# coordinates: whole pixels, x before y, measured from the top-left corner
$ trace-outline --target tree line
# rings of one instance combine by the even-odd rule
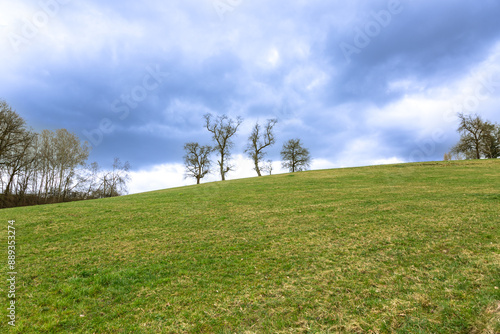
[[[459,159],[495,159],[500,157],[500,125],[491,123],[490,121],[484,120],[478,115],[467,115],[460,112],[458,115],[460,122],[459,126],[457,130],[461,136],[459,142],[451,149],[450,153],[445,154],[444,160],[451,160],[453,156]]]
[[[217,156],[215,162],[222,181],[226,180],[226,174],[235,168],[230,162],[231,153],[234,143],[232,139],[236,134],[244,119],[240,117],[233,119],[225,115],[221,115],[215,116],[209,113],[204,116],[204,126],[211,136],[214,145],[202,145],[197,142],[189,142],[184,145],[184,162],[186,170],[186,177],[190,177],[195,178],[198,185],[205,176],[211,172],[213,162],[211,156],[214,152]],[[252,161],[258,177],[262,176],[263,171],[272,174],[272,161],[263,161],[267,154],[266,149],[272,146],[276,143],[274,129],[279,120],[269,118],[263,126],[257,122],[253,127],[250,135],[248,138],[245,152]],[[311,158],[308,149],[303,147],[300,139],[291,139],[284,143],[281,153],[282,162],[282,166],[292,172],[296,172],[305,170],[310,166]]]
[[[87,165],[90,149],[88,142],[83,142],[74,134],[64,129],[59,129],[55,131],[45,130],[38,133],[29,128],[23,118],[8,105],[6,101],[0,100],[0,208],[29,205],[118,196],[127,192],[126,184],[129,179],[129,162],[123,163],[116,157],[111,170],[102,170],[96,162]]]

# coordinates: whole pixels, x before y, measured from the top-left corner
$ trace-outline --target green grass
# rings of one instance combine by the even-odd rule
[[[318,171],[214,183],[101,200],[0,210],[3,254],[7,263],[7,220],[16,219],[17,265],[17,322],[11,333],[410,333],[500,333],[500,160],[410,164]],[[1,314],[0,333],[7,330],[7,285],[2,277],[0,302]],[[9,269],[4,265],[4,278]]]

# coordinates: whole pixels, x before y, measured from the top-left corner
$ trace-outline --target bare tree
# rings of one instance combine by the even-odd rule
[[[2,169],[1,176],[4,193],[17,195],[19,202],[23,201],[26,194],[36,198],[36,203],[42,203],[42,198],[45,203],[49,201],[65,201],[70,194],[73,199],[75,197],[74,190],[82,180],[80,176],[84,167],[89,154],[89,148],[87,144],[81,142],[77,136],[64,129],[60,129],[56,131],[43,130],[40,135],[27,130],[23,134],[23,141],[17,140],[16,145],[11,145],[8,152],[3,155],[9,159],[2,159],[4,163]]]
[[[78,180],[77,183],[78,185],[76,189],[80,195],[83,199],[96,198],[101,197],[98,190],[100,186],[100,177],[102,173],[99,166],[97,162],[94,162],[81,169],[77,175]]]
[[[20,192],[19,188],[15,186],[15,181],[17,181],[17,185],[22,185],[27,187],[28,180],[26,178],[28,172],[27,169],[35,159],[34,150],[35,134],[30,132],[26,132],[20,136],[23,141],[18,141],[15,146],[12,146],[6,155],[8,156],[4,163],[7,171],[8,179],[4,193],[8,195],[11,193],[13,185],[16,189],[16,193]],[[25,189],[21,191],[25,193]]]
[[[248,139],[248,143],[247,148],[245,151],[248,155],[253,161],[254,165],[254,169],[257,173],[260,178],[262,166],[258,166],[262,161],[266,153],[264,149],[275,144],[275,139],[273,129],[277,122],[277,119],[268,119],[263,134],[261,127],[257,121]]]
[[[225,175],[234,168],[228,163],[231,155],[230,150],[234,145],[231,139],[236,133],[243,120],[240,116],[234,120],[225,115],[214,117],[211,113],[204,115],[206,123],[205,125],[208,131],[212,133],[212,138],[216,144],[214,148],[219,154],[219,158],[218,163],[222,180],[223,182],[225,179]]]
[[[262,166],[261,171],[268,173],[270,175],[271,175],[273,170],[272,162],[273,161],[269,160]]]
[[[90,152],[90,148],[86,142],[82,143],[78,137],[74,134],[69,132],[65,129],[56,130],[54,146],[55,154],[55,165],[54,167],[58,173],[58,180],[57,194],[63,201],[67,195],[76,185],[75,183],[74,185],[76,168],[80,166],[84,166]]]
[[[15,154],[14,151],[18,145],[22,145],[26,141],[26,137],[28,132],[24,119],[19,116],[4,100],[0,100],[0,166],[9,163],[9,160],[13,158]]]
[[[306,170],[310,166],[310,162],[311,158],[308,150],[301,145],[300,139],[291,139],[283,145],[281,153],[282,161],[283,159],[282,166],[285,168],[289,169],[290,172],[294,172]]]
[[[197,180],[197,184],[200,184],[200,180],[206,176],[210,171],[210,164],[211,166],[210,158],[213,148],[209,146],[200,146],[198,143],[193,142],[185,144],[184,149],[186,151],[186,155],[184,157],[184,161],[186,169],[186,177],[193,177]]]
[[[467,159],[481,159],[482,156],[487,156],[491,147],[487,144],[489,139],[495,128],[494,125],[487,121],[483,121],[481,117],[477,115],[466,115],[460,112],[458,116],[460,120],[460,127],[457,129],[461,136],[460,141],[452,148],[452,153],[457,154],[464,154]]]
[[[101,169],[96,161],[78,170],[76,174],[76,185],[72,190],[71,195],[81,199],[85,199],[111,197],[123,195],[127,193],[127,183],[130,179],[129,170],[130,172],[130,165],[128,162],[122,163],[119,158],[115,158],[113,165],[111,170],[101,170]]]
[[[36,187],[38,164],[37,147],[38,139],[38,135],[35,133],[31,133],[31,136],[29,137],[29,141],[25,142],[24,150],[22,156],[22,160],[21,167],[18,172],[17,179],[16,192],[21,202],[24,202],[25,196],[28,194],[32,194],[36,193]]]
[[[122,164],[119,159],[115,159],[112,171],[100,171],[97,164],[85,165],[90,149],[87,143],[82,141],[74,134],[62,129],[55,131],[44,130],[39,134],[35,133],[27,128],[24,120],[4,101],[0,99],[0,207],[7,207],[65,201],[70,200],[111,196],[115,196],[126,193],[126,183],[129,179],[129,163]]]
[[[101,182],[98,192],[100,193],[100,197],[113,197],[123,195],[128,192],[126,185],[130,178],[129,174],[130,166],[129,162],[122,163],[119,158],[115,158],[111,171],[106,172],[102,175]]]
[[[27,178],[31,173],[28,167],[34,160],[34,146],[36,134],[28,129],[24,120],[4,101],[0,99],[0,170],[1,190],[5,195],[16,194],[26,191],[29,180]]]
[[[487,131],[483,139],[481,148],[486,159],[495,159],[500,157],[500,125],[494,125],[490,123],[487,127],[486,131]]]

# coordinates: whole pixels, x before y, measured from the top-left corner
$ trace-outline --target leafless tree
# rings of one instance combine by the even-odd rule
[[[130,179],[129,170],[130,172],[130,166],[129,162],[122,163],[119,158],[115,158],[113,163],[112,170],[104,173],[101,180],[100,191],[102,197],[113,197],[123,195],[128,192],[127,187],[127,183]]]
[[[29,131],[26,126],[24,119],[19,116],[4,100],[0,100],[0,166],[8,164],[11,159],[15,157],[15,150],[17,150],[19,145],[23,145],[25,142]]]
[[[481,147],[485,158],[490,159],[495,159],[500,157],[500,125],[494,125],[490,123],[487,127],[486,131],[487,131],[483,139]]]
[[[245,151],[248,155],[253,161],[254,165],[254,169],[260,178],[262,166],[261,168],[260,164],[266,154],[265,149],[275,144],[275,139],[273,129],[277,122],[277,119],[269,119],[266,123],[263,134],[261,127],[257,121],[248,139],[248,143],[247,147]]]
[[[282,164],[283,168],[287,168],[290,172],[294,172],[306,170],[310,166],[310,162],[311,158],[308,150],[301,145],[300,139],[292,139],[284,144],[281,152]]]
[[[273,170],[272,162],[273,161],[269,160],[262,166],[261,171],[268,173],[270,175],[271,175]]]
[[[184,156],[184,160],[186,171],[186,177],[194,177],[199,185],[200,184],[200,180],[206,176],[210,171],[211,162],[210,161],[210,155],[214,149],[209,146],[200,146],[199,143],[192,142],[185,144],[184,149],[186,151],[186,155]]]
[[[56,130],[54,146],[55,158],[55,165],[52,167],[58,172],[57,179],[57,193],[60,199],[64,200],[68,193],[76,186],[75,182],[76,169],[81,166],[84,166],[90,152],[90,148],[86,142],[82,143],[78,137],[74,134],[69,132],[65,129]]]
[[[26,131],[22,137],[22,141],[20,141],[7,152],[7,158],[4,166],[8,177],[6,186],[4,190],[4,194],[10,194],[14,187],[18,193],[17,185],[22,184],[27,186],[27,182],[26,178],[27,174],[27,167],[31,165],[36,156],[33,153],[33,145],[35,138],[35,134]]]
[[[100,171],[97,164],[86,165],[90,149],[87,143],[82,141],[74,134],[62,129],[54,131],[44,130],[38,134],[28,129],[23,119],[4,101],[0,100],[0,208],[22,205],[38,204],[78,199],[115,196],[127,193],[126,184],[129,179],[129,162],[123,164],[116,158],[111,171]]]
[[[458,116],[460,120],[460,124],[458,131],[461,136],[460,141],[452,148],[452,153],[457,154],[464,154],[467,159],[481,159],[481,157],[488,157],[489,153],[491,154],[490,150],[492,149],[491,144],[492,134],[495,130],[495,126],[491,123],[487,121],[483,121],[481,117],[477,115],[466,115],[460,112]]]
[[[18,185],[22,187],[23,193],[28,184],[27,178],[30,172],[28,166],[34,161],[34,145],[36,137],[35,133],[27,129],[25,121],[4,101],[0,99],[0,175],[2,190],[5,195],[19,192]]]
[[[240,116],[234,120],[225,115],[214,117],[211,113],[204,115],[205,121],[206,121],[205,125],[207,129],[212,135],[212,139],[214,140],[215,144],[214,150],[219,153],[219,160],[217,161],[220,171],[222,181],[224,181],[227,173],[232,170],[233,167],[228,163],[231,155],[230,150],[234,144],[231,139],[236,133],[243,120]]]
[[[84,199],[98,198],[101,197],[99,192],[100,182],[100,178],[103,173],[100,168],[97,162],[92,162],[91,164],[87,165],[83,168],[77,174],[77,186],[75,189],[80,195]]]

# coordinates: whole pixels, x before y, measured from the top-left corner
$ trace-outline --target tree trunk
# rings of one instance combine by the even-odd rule
[[[258,162],[259,161],[255,160],[254,159],[255,169],[258,175],[258,177],[262,176],[261,173],[258,163]]]
[[[9,195],[11,191],[11,187],[13,183],[15,177],[18,171],[15,167],[14,167],[12,172],[10,176],[5,190],[5,194],[8,195]]]
[[[16,174],[12,174],[9,178],[9,180],[5,189],[4,193],[5,195],[9,195],[10,193],[10,188],[13,181],[13,179],[15,175]]]
[[[476,159],[480,159],[480,148],[481,142],[476,131],[476,133],[472,134],[474,135],[475,147],[476,155]]]
[[[224,164],[224,156],[225,155],[221,154],[221,159],[219,163],[220,166],[220,170],[222,181],[225,181],[225,177]]]

